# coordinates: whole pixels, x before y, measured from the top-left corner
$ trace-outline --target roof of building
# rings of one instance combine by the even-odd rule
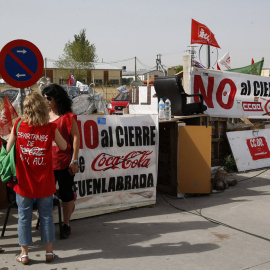
[[[136,75],[144,75],[151,72],[157,71],[159,70],[148,70],[144,69],[142,70],[138,70],[136,71]],[[133,70],[134,71],[123,70],[122,72],[122,76],[135,76],[135,71]],[[159,71],[159,72],[163,73],[160,71]]]
[[[104,63],[95,63],[94,66],[95,66],[94,69],[98,69],[102,70],[106,69],[107,70],[122,70],[122,68],[120,68],[110,65],[112,64]]]

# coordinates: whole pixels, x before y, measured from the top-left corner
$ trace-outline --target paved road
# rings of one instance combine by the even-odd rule
[[[61,270],[72,269],[121,269],[125,270],[140,269],[152,270],[156,269],[223,270],[270,270],[270,216],[269,212],[270,200],[270,172],[261,170],[242,174],[235,174],[234,177],[239,181],[237,185],[228,189],[224,192],[207,195],[194,196],[183,199],[172,197],[159,193],[157,197],[157,203],[152,207],[146,207],[72,221],[72,237],[67,240],[58,240],[59,232],[56,225],[57,239],[53,247],[58,257],[49,265],[44,263],[45,253],[39,238],[39,231],[34,231],[34,244],[30,249],[31,264],[27,267],[15,262],[14,255],[19,252],[17,236],[17,211],[13,209],[5,237],[0,239],[0,245],[5,249],[5,253],[0,254],[0,270],[23,269],[57,269]],[[5,212],[1,210],[0,215],[2,226]]]

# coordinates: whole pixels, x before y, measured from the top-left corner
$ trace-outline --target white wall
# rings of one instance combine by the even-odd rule
[[[150,104],[141,104],[143,103],[147,103],[147,95],[148,91],[147,90],[147,86],[140,86],[139,89],[139,104],[129,104],[129,114],[158,114],[158,98],[156,97],[152,97],[156,94],[154,86],[151,86],[151,97]],[[134,94],[135,88],[133,88],[131,94],[130,92],[131,95]]]

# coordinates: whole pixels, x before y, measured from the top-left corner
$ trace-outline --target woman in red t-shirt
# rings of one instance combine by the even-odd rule
[[[71,235],[70,219],[75,206],[74,202],[76,198],[76,193],[74,185],[74,176],[78,171],[78,158],[80,142],[80,136],[77,121],[77,115],[73,114],[71,108],[72,102],[67,93],[62,87],[56,84],[51,84],[42,90],[42,94],[46,99],[49,110],[50,122],[57,124],[57,128],[66,141],[68,146],[66,150],[64,151],[60,149],[53,143],[53,167],[56,181],[58,182],[59,190],[59,195],[62,201],[63,213],[63,225],[61,238],[68,239]]]
[[[60,149],[65,150],[67,146],[66,142],[63,138],[54,124],[49,122],[48,108],[42,96],[35,92],[26,96],[24,103],[24,116],[16,121],[7,144],[7,150],[9,152],[16,139],[16,171],[17,183],[14,188],[16,195],[16,200],[18,207],[18,213],[19,217],[18,226],[19,245],[21,246],[21,254],[17,256],[16,260],[24,264],[28,264],[29,260],[28,255],[28,247],[32,242],[32,233],[31,229],[33,205],[33,199],[37,200],[38,209],[41,228],[41,241],[45,243],[46,251],[46,261],[49,262],[53,260],[54,256],[52,243],[55,239],[54,226],[52,213],[53,203],[53,195],[56,191],[55,184],[52,161],[52,143],[54,140]],[[16,136],[17,125],[22,118],[21,122]]]

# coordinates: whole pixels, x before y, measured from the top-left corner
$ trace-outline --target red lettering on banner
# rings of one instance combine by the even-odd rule
[[[251,156],[253,160],[257,160],[261,159],[270,158],[270,152],[265,138],[263,137],[255,137],[257,138],[247,139],[247,143]]]
[[[96,122],[92,120],[87,120],[84,124],[84,135],[85,143],[86,147],[90,149],[94,149],[98,147],[99,143],[99,140],[98,127]]]
[[[233,107],[234,99],[237,89],[236,86],[232,80],[228,79],[223,79],[220,83],[217,90],[216,97],[218,103],[223,109],[227,109],[227,110],[232,108]],[[222,99],[222,94],[224,89],[227,83],[228,84],[229,84],[231,88],[230,94],[229,95],[228,102],[229,103],[225,104]]]
[[[242,107],[244,111],[263,111],[262,106],[260,102],[242,102]]]
[[[206,93],[202,78],[201,77],[200,75],[195,75],[194,78],[194,94],[196,94],[201,93],[208,108],[214,108],[212,97],[213,91],[214,81],[214,77],[208,77],[208,82],[207,91],[207,95]],[[199,97],[195,95],[194,100],[195,102],[199,102]]]
[[[232,108],[237,89],[235,83],[231,80],[227,78],[224,78],[220,83],[217,89],[216,96],[217,103],[218,103],[222,108],[227,110]],[[214,77],[212,77],[208,76],[208,80],[207,93],[206,93],[205,89],[201,75],[195,75],[194,78],[194,94],[196,94],[201,93],[208,108],[214,108],[213,101],[213,95],[214,81]],[[227,104],[224,103],[222,99],[222,93],[224,96],[228,93],[226,91],[223,93],[226,84],[229,84],[231,88]],[[194,97],[194,102],[199,102],[199,97]]]
[[[120,168],[124,169],[133,168],[148,167],[150,163],[150,160],[149,155],[151,155],[153,151],[134,151],[124,156],[112,156],[105,153],[102,153],[97,156],[93,161],[91,165],[92,170],[95,171],[102,171],[110,169],[120,169]]]

